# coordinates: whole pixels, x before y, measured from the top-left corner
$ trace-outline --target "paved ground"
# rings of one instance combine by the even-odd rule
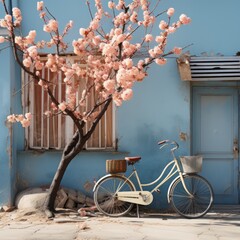
[[[223,207],[216,209],[209,213],[203,218],[191,220],[185,219],[174,214],[152,213],[141,213],[141,219],[133,216],[117,218],[112,218],[100,216],[94,217],[82,218],[71,212],[66,211],[58,215],[54,221],[46,219],[41,213],[16,211],[9,213],[0,213],[0,239],[3,240],[76,240],[136,240],[153,240],[157,239],[168,240],[174,240],[183,239],[192,240],[199,239],[210,240],[214,239],[221,240],[240,239],[240,206],[232,206],[228,207]]]

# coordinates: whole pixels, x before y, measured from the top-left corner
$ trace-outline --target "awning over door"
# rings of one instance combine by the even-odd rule
[[[240,56],[233,56],[231,57],[191,57],[181,58],[177,59],[178,67],[181,79],[184,81],[240,81]]]

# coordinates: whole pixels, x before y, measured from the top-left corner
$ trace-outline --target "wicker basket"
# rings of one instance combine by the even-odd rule
[[[112,174],[117,173],[121,173],[126,172],[127,166],[126,160],[106,160],[106,172]]]
[[[184,174],[185,173],[196,173],[201,172],[202,168],[202,158],[203,160],[202,156],[184,156],[180,157],[180,158],[182,165]]]

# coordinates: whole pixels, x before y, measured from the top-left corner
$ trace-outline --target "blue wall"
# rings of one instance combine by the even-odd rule
[[[10,75],[10,68],[9,70],[10,62],[10,51],[8,50],[1,53],[0,66],[8,65],[5,68],[1,67],[0,82],[4,84],[2,86],[0,89],[0,107],[1,111],[0,118],[0,127],[1,131],[0,138],[0,174],[1,178],[0,185],[0,205],[2,202],[10,204],[10,199],[12,199],[11,188],[12,190],[12,178],[13,160],[11,156],[11,150],[10,146],[11,142],[10,132],[11,130],[6,127],[6,116],[9,114],[11,101],[10,94],[10,81],[9,83]]]
[[[70,165],[61,184],[67,187],[79,189],[85,192],[84,183],[92,183],[105,173],[105,159],[120,158],[126,155],[141,155],[143,159],[138,165],[143,182],[148,182],[158,175],[158,169],[168,162],[169,154],[167,150],[160,152],[157,142],[163,139],[173,139],[180,143],[179,155],[190,155],[190,84],[180,80],[177,69],[176,59],[168,57],[168,63],[165,67],[154,66],[150,69],[148,77],[141,83],[137,83],[134,89],[134,96],[132,100],[123,104],[117,111],[116,123],[119,142],[119,153],[85,152],[80,154]],[[199,55],[203,52],[212,53],[221,53],[225,55],[234,55],[239,49],[240,28],[238,26],[240,19],[239,11],[240,7],[240,0],[227,1],[207,0],[196,1],[186,0],[165,0],[160,2],[160,11],[169,7],[175,7],[177,16],[184,12],[192,18],[192,23],[178,30],[169,40],[169,46],[185,46],[192,44],[194,45],[188,48],[192,55]],[[23,131],[18,128],[16,131],[18,136],[15,140],[14,150],[18,150],[17,159],[17,189],[21,190],[29,186],[49,185],[59,162],[61,153],[56,151],[39,153],[23,150]],[[59,19],[61,24],[65,24],[70,20],[74,20],[74,28],[67,39],[78,38],[78,28],[87,26],[88,18],[87,8],[83,1],[73,0],[69,1],[59,0],[48,0],[44,2],[53,14]],[[19,0],[19,5],[23,12],[24,18],[23,33],[33,29],[42,29],[42,23],[36,10],[36,0]],[[8,95],[0,104],[6,104],[5,113],[0,114],[0,129],[4,134],[0,147],[0,154],[6,153],[8,131],[4,124],[4,120],[10,109],[9,101],[9,86],[5,86],[8,91],[3,93]],[[166,207],[166,186],[152,206],[159,208]],[[180,132],[187,135],[187,141],[181,141],[179,137]],[[37,36],[47,38],[47,34],[40,31]],[[1,52],[0,61],[4,62]],[[1,69],[1,83],[3,77]],[[9,74],[7,68],[5,75]],[[21,108],[15,104],[15,108]],[[0,185],[0,191],[4,187]],[[7,153],[3,157],[7,158]],[[9,182],[6,187],[10,186]]]

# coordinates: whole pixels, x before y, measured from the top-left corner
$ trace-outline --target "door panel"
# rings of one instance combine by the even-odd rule
[[[238,142],[238,90],[230,88],[219,88],[197,87],[193,89],[193,101],[192,108],[193,120],[192,124],[193,142],[193,154],[200,154],[204,156],[202,175],[208,179],[212,185],[215,195],[215,203],[224,203],[231,204],[238,203],[238,156],[233,152],[234,142]]]

